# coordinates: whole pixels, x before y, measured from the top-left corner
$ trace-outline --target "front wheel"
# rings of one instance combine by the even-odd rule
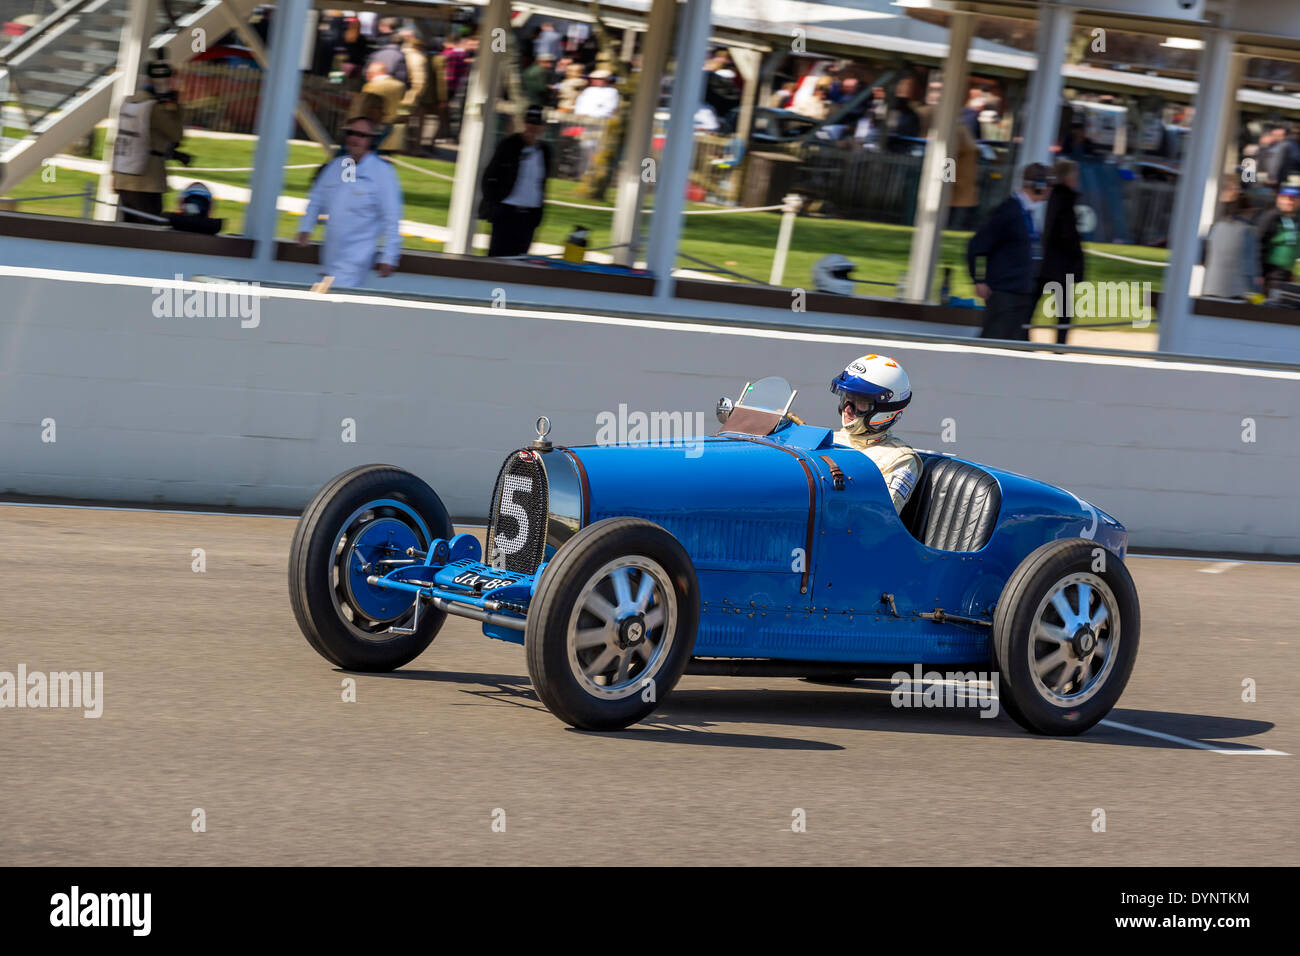
[[[1000,675],[999,699],[1012,718],[1031,732],[1050,735],[1078,735],[1102,720],[1118,701],[1136,660],[1140,628],[1139,602],[1133,580],[1119,557],[1089,540],[1064,539],[1047,543],[1030,554],[1010,577],[997,604],[993,625],[993,656]]]
[[[553,714],[574,727],[595,730],[620,730],[648,716],[677,684],[691,656],[699,618],[698,584],[692,562],[682,545],[660,525],[633,517],[601,520],[577,532],[546,566],[528,615],[525,642],[529,674],[538,696]]]
[[[427,551],[432,540],[452,537],[453,527],[440,498],[423,480],[401,469],[386,465],[367,465],[342,473],[324,485],[304,511],[295,530],[289,561],[289,588],[294,614],[306,639],[324,658],[348,670],[383,672],[407,664],[429,646],[445,619],[445,612],[421,606],[417,617],[413,593],[374,587],[366,581],[371,574],[381,576],[405,560],[408,547]],[[412,629],[408,634],[393,629]]]

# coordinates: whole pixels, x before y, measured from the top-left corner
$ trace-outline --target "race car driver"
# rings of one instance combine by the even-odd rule
[[[922,469],[921,461],[909,445],[889,433],[912,398],[908,376],[902,367],[890,357],[871,354],[856,359],[831,381],[830,389],[837,396],[843,429],[834,434],[837,443],[858,449],[868,456],[880,469],[897,512],[901,511],[920,480]]]

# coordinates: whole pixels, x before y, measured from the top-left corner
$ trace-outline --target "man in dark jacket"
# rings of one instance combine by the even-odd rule
[[[553,106],[555,98],[553,87],[558,80],[554,69],[556,60],[552,54],[539,54],[533,64],[521,74],[522,91],[529,105],[547,107]]]
[[[1079,164],[1067,159],[1056,161],[1054,169],[1055,182],[1047,201],[1043,230],[1043,258],[1040,270],[1040,288],[1045,289],[1049,283],[1056,283],[1059,289],[1073,288],[1072,284],[1067,284],[1067,276],[1073,276],[1073,284],[1083,282],[1085,269],[1084,256],[1074,208],[1078,200]],[[1056,324],[1068,324],[1074,303],[1061,301],[1056,312]],[[1056,330],[1057,344],[1066,344],[1068,329],[1060,328]]]
[[[406,87],[410,85],[410,76],[404,52],[402,48],[402,39],[398,31],[401,25],[401,18],[385,18],[379,22],[376,49],[370,55],[368,62],[380,62],[384,65],[386,73],[399,81]]]
[[[1039,297],[1039,272],[1042,259],[1042,241],[1032,214],[1033,207],[1047,198],[1052,184],[1052,173],[1044,164],[1032,163],[1023,169],[1021,189],[1002,202],[969,241],[967,251],[968,268],[978,295],[985,300],[984,322],[980,337],[1019,340],[1028,340],[1028,330],[1022,327],[1030,321]],[[986,260],[982,276],[977,261],[982,258]]]
[[[1276,188],[1287,182],[1290,176],[1300,172],[1300,145],[1288,135],[1288,127],[1283,124],[1270,124],[1263,138],[1269,140],[1268,146],[1262,151],[1260,156],[1261,170],[1267,177],[1270,185]]]
[[[488,256],[514,256],[526,254],[542,218],[546,184],[552,161],[550,147],[540,139],[543,126],[542,109],[534,106],[526,110],[524,130],[505,138],[496,149],[485,171],[482,184],[483,203],[480,207],[480,217],[488,219],[493,224]]]

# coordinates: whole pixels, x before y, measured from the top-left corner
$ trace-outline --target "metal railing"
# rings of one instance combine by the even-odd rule
[[[550,120],[546,126],[543,138],[552,148],[554,177],[567,180],[580,180],[587,172],[600,144],[609,120],[550,112]]]
[[[80,192],[63,194],[41,195],[26,197],[0,197],[0,211],[22,211],[19,204],[62,199],[82,199],[81,219],[92,219],[94,206],[96,202],[94,181],[88,181]]]
[[[175,81],[186,124],[214,131],[251,135],[256,133],[258,106],[264,73],[251,59],[237,64],[205,61],[187,63],[177,70]],[[302,76],[300,99],[318,118],[326,130],[336,132],[349,116],[355,92],[324,77],[307,74]]]

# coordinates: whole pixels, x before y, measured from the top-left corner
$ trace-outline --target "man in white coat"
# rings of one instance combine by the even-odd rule
[[[621,98],[619,91],[609,84],[612,75],[608,70],[600,69],[591,73],[589,77],[590,83],[579,95],[574,106],[575,116],[597,119],[607,119],[615,114],[618,110]]]
[[[323,167],[310,190],[308,207],[298,238],[299,246],[306,246],[322,214],[329,217],[321,256],[322,274],[333,277],[335,284],[346,288],[365,285],[373,265],[382,278],[391,275],[399,261],[401,249],[400,223],[402,202],[400,182],[393,166],[373,152],[375,127],[366,117],[353,117],[344,126],[345,145],[343,153]],[[382,249],[377,245],[381,235],[384,239]]]

